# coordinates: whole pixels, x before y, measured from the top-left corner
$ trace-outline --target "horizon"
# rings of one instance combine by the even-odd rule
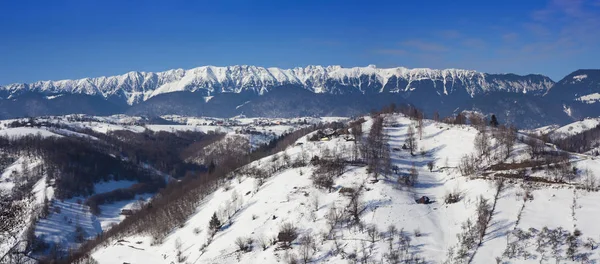
[[[229,0],[215,3],[197,2],[146,2],[142,5],[112,1],[98,3],[74,1],[48,2],[44,1],[2,2],[0,8],[6,12],[0,19],[0,33],[4,39],[0,46],[0,85],[121,75],[130,72],[160,72],[175,69],[190,69],[211,65],[246,65],[287,69],[309,65],[339,65],[345,68],[362,67],[372,64],[380,68],[397,68],[463,69],[492,74],[544,75],[556,82],[577,69],[596,69],[600,60],[600,36],[595,33],[600,26],[600,0],[539,0],[523,2],[514,0],[484,3],[472,0],[453,2],[438,1],[425,5],[411,2],[403,3],[387,1],[365,4],[358,1],[309,1],[301,3]]]

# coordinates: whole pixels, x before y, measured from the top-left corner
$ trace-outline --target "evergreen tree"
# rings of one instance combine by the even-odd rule
[[[496,127],[500,124],[499,123],[495,115],[492,115],[491,118],[490,125],[494,127]]]
[[[215,212],[212,217],[209,223],[209,229],[214,232],[215,232],[221,227],[221,223],[216,214],[216,212]]]
[[[214,172],[216,166],[213,159],[212,161],[211,159],[211,161],[208,167],[208,173],[211,174]]]

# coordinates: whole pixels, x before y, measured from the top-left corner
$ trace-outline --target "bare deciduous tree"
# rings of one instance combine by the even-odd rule
[[[305,264],[306,264],[312,261],[313,256],[315,253],[317,248],[316,247],[316,243],[314,239],[311,234],[312,233],[309,233],[304,235],[299,239],[300,247],[300,260]]]
[[[411,126],[409,126],[406,136],[405,143],[410,152],[411,155],[414,155],[414,152],[417,148],[417,143],[415,135],[414,128]]]
[[[485,129],[482,129],[476,136],[474,141],[475,148],[478,154],[482,156],[489,156],[490,152],[490,140],[488,134]]]

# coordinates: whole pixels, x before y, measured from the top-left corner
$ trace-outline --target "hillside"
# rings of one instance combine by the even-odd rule
[[[79,115],[71,115],[7,120],[0,121],[0,220],[0,263],[33,263],[37,260],[60,258],[86,241],[106,232],[126,218],[126,214],[139,210],[166,186],[188,177],[196,177],[216,168],[227,166],[233,156],[244,156],[251,150],[259,153],[272,145],[282,136],[305,127],[316,126],[323,122],[335,122],[341,118],[307,118],[291,120],[281,119],[274,120],[195,118],[173,116],[165,117],[182,123],[157,119],[151,120],[140,117],[120,115],[103,117]]]
[[[102,244],[90,256],[100,263],[142,262],[149,263],[291,263],[292,259],[320,263],[370,263],[374,261],[388,263],[464,263],[492,263],[498,259],[507,263],[536,263],[558,259],[564,264],[598,260],[597,243],[600,232],[593,224],[598,215],[594,201],[598,200],[599,193],[590,190],[597,188],[598,182],[589,183],[600,171],[599,161],[585,155],[561,155],[567,159],[552,160],[547,170],[537,165],[553,157],[551,148],[536,147],[536,140],[520,135],[507,154],[499,138],[492,139],[486,157],[472,164],[474,171],[468,173],[469,154],[482,150],[474,141],[479,138],[477,129],[467,126],[448,125],[425,120],[415,157],[402,148],[413,122],[407,118],[396,115],[386,117],[384,131],[389,143],[392,173],[374,178],[361,163],[350,163],[337,173],[328,189],[314,184],[315,175],[321,175],[324,163],[315,163],[314,155],[322,160],[337,159],[353,160],[354,142],[339,137],[328,141],[309,141],[304,137],[283,152],[255,161],[233,174],[231,180],[203,199],[190,218],[158,242],[152,235],[142,232],[128,235]],[[287,240],[281,231],[289,222],[299,234]],[[364,143],[374,121],[372,119],[361,125],[366,137],[359,141]],[[208,225],[215,214],[220,227],[212,232]],[[267,179],[257,178],[256,169],[271,171]],[[573,173],[556,171],[566,166],[579,168]],[[427,204],[415,203],[422,196],[428,196],[432,202]],[[419,178],[411,185],[407,179],[416,171]],[[430,161],[434,162],[431,172],[427,167]]]

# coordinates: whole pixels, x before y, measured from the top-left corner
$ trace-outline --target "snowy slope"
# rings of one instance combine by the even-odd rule
[[[472,96],[489,91],[506,91],[522,93],[545,94],[553,83],[548,77],[533,75],[523,76],[481,73],[471,70],[450,69],[440,70],[424,68],[410,69],[402,67],[394,68],[377,68],[372,65],[365,67],[344,68],[340,66],[309,66],[290,69],[270,68],[242,65],[224,67],[204,66],[187,70],[179,69],[156,73],[146,72],[130,72],[119,76],[88,78],[76,80],[42,81],[26,84],[12,84],[0,87],[11,94],[9,98],[28,91],[56,94],[66,93],[96,95],[104,97],[119,98],[131,106],[160,94],[182,91],[199,92],[206,94],[208,99],[212,95],[220,93],[237,93],[249,91],[259,94],[263,94],[273,87],[289,84],[300,85],[315,93],[339,93],[337,86],[351,87],[347,92],[357,91],[363,93],[367,92],[365,87],[377,87],[392,92],[399,92],[415,90],[412,84],[428,80],[439,86],[435,88],[440,95],[463,91],[455,91],[458,86]]]
[[[562,138],[575,135],[594,128],[600,124],[600,118],[586,118],[586,119],[579,121],[574,122],[558,128],[549,133],[551,138],[555,139]]]
[[[376,226],[384,238],[388,226],[393,225],[411,239],[409,253],[423,257],[429,263],[443,263],[446,259],[446,251],[458,243],[457,235],[461,230],[461,224],[474,217],[477,198],[481,196],[492,201],[496,193],[494,181],[482,179],[470,179],[459,175],[455,169],[462,155],[474,152],[473,140],[478,131],[471,127],[451,126],[426,121],[423,138],[418,145],[429,154],[415,157],[403,151],[392,151],[393,164],[406,172],[414,163],[419,173],[419,184],[413,189],[400,188],[395,182],[395,176],[372,183],[364,167],[351,167],[335,181],[336,191],[330,192],[313,187],[310,177],[313,166],[288,169],[277,173],[258,188],[255,179],[241,175],[229,184],[227,190],[222,188],[206,199],[184,226],[172,232],[162,244],[153,244],[152,237],[137,235],[97,248],[92,256],[100,263],[177,263],[177,247],[187,263],[281,263],[290,254],[300,255],[301,247],[297,241],[289,251],[268,245],[263,251],[258,241],[274,237],[284,223],[293,223],[302,235],[311,234],[317,241],[316,251],[312,257],[316,263],[348,263],[348,255],[335,254],[336,242],[341,243],[345,252],[360,257],[368,251],[372,260],[381,260],[389,253],[387,240],[379,236],[372,244],[367,233],[354,228],[335,228],[335,239],[329,234],[326,216],[333,207],[344,208],[349,199],[337,191],[344,187],[355,187],[365,183],[366,191],[361,201],[367,207],[361,218],[366,226]],[[507,235],[517,229],[563,228],[572,233],[576,225],[585,235],[596,239],[600,230],[592,224],[600,215],[593,201],[598,201],[599,194],[560,186],[532,187],[510,182],[500,194],[493,213],[490,226],[482,244],[474,255],[472,263],[494,263],[497,256],[507,263],[539,263],[539,257],[533,255],[528,259],[503,257],[507,244]],[[304,145],[287,148],[287,154],[293,158],[324,154],[324,149],[349,155],[353,143],[338,138],[328,142],[311,142],[301,139]],[[403,145],[410,119],[394,117],[400,126],[386,128],[391,149]],[[214,212],[224,219],[220,212],[225,210],[235,210],[232,217],[207,246],[209,220]],[[573,162],[580,168],[589,168],[600,176],[600,163],[596,160],[574,157]],[[248,252],[240,252],[233,242],[240,237],[253,238],[253,248]],[[463,196],[460,202],[453,204],[444,204],[443,197],[447,192],[459,189]],[[527,158],[522,145],[517,145],[511,159],[516,161]],[[273,164],[277,158],[267,157],[250,165],[264,168]],[[416,204],[414,199],[425,195],[436,201],[427,205]],[[574,193],[577,197],[576,218],[571,215]],[[531,189],[533,200],[523,200],[525,188]],[[425,165],[432,160],[437,164],[431,173]],[[598,260],[600,255],[593,251],[588,258]],[[527,246],[528,251],[535,252],[534,246]],[[370,125],[368,121],[363,127],[367,132]],[[317,207],[314,202],[315,196],[320,203]]]
[[[100,206],[101,212],[98,216],[93,215],[90,211],[89,207],[83,204],[85,197],[76,197],[65,200],[52,200],[50,207],[50,213],[48,217],[40,219],[35,228],[35,235],[47,243],[59,243],[66,248],[76,248],[79,243],[76,238],[78,230],[76,229],[81,228],[84,239],[90,239],[123,220],[125,216],[121,215],[121,210],[124,209],[136,208],[140,200],[144,202],[151,198],[154,194],[144,194],[142,195],[136,195],[135,199],[118,201],[118,202],[104,204]],[[131,181],[109,181],[96,184],[95,187],[96,194],[109,192],[121,188],[126,188],[138,182]]]
[[[19,127],[15,128],[8,128],[0,130],[0,136],[11,137],[21,137],[27,135],[39,135],[43,137],[48,137],[52,136],[61,137],[61,135],[52,132],[47,129],[43,128],[20,127]]]

